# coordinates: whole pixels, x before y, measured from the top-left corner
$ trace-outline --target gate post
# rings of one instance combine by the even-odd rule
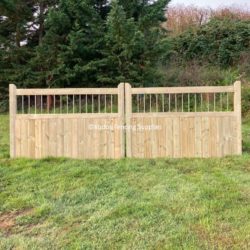
[[[118,110],[120,122],[119,121],[120,128],[116,128],[116,129],[120,129],[121,151],[121,156],[122,158],[125,157],[125,133],[124,129],[125,123],[125,83],[120,83],[118,86]]]
[[[132,157],[132,153],[131,130],[131,123],[132,105],[132,91],[131,86],[129,83],[125,83],[125,108],[126,126],[126,130],[125,128],[126,134],[126,156],[128,157]]]
[[[15,130],[16,112],[17,108],[16,91],[16,87],[14,84],[10,84],[9,87],[9,107],[10,125],[10,157],[12,158],[16,157],[16,150],[15,139],[16,141],[15,134]]]
[[[236,124],[237,132],[237,154],[241,155],[242,153],[242,133],[241,114],[241,83],[240,81],[236,81],[234,84],[234,111],[236,115],[236,120],[237,126]]]

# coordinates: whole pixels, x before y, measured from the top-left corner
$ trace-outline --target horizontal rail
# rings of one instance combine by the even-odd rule
[[[89,118],[100,119],[105,118],[117,118],[121,116],[119,113],[81,113],[83,114],[77,113],[79,114],[22,114],[16,115],[16,119],[70,119]]]
[[[116,88],[63,88],[59,89],[16,89],[16,95],[19,96],[23,96],[42,95],[114,95],[118,94],[118,89]]]
[[[234,86],[209,86],[203,87],[197,86],[199,87],[159,87],[153,88],[155,87],[145,88],[132,88],[131,90],[132,94],[184,94],[198,93],[196,94],[203,93],[231,93],[235,91],[235,90]]]
[[[147,118],[153,117],[157,117],[161,118],[161,117],[165,118],[172,117],[227,117],[238,116],[234,113],[236,112],[171,112],[159,113],[155,112],[153,113],[131,113],[130,117],[133,118],[138,118],[149,117]]]

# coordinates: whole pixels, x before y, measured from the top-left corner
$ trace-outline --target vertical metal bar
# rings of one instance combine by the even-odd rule
[[[55,115],[56,105],[56,99],[55,94],[53,100],[54,98],[53,102],[54,100],[54,113]]]
[[[68,94],[67,97],[67,115],[69,110],[68,109]]]
[[[92,93],[92,113],[94,113],[94,95]]]
[[[113,95],[111,93],[111,113],[113,113]]]
[[[145,101],[146,97],[146,94],[144,94],[144,99],[143,97],[144,103],[144,114],[146,111],[146,99]]]
[[[73,113],[75,113],[75,96],[73,94]]]
[[[214,100],[214,113],[216,110],[216,94],[214,92],[214,98],[213,96]]]
[[[137,94],[137,112],[139,113],[140,110],[139,105],[139,94]]]
[[[203,97],[201,92],[200,96],[201,94],[201,112],[203,112]]]
[[[190,112],[190,94],[188,92],[188,112]]]
[[[229,111],[229,100],[228,91],[227,94],[227,111]]]
[[[169,113],[171,110],[171,96],[169,92]]]
[[[30,94],[28,97],[28,112],[30,115]]]
[[[62,113],[62,96],[60,94],[60,113]]]
[[[100,95],[98,95],[98,113],[100,113]]]
[[[85,113],[88,113],[88,97],[86,93],[85,98]]]
[[[36,102],[36,95],[34,96],[35,98],[35,115],[36,113],[36,105],[37,107]]]
[[[184,97],[182,92],[182,112],[184,112]]]
[[[162,111],[165,112],[165,97],[163,93],[162,96]]]
[[[208,112],[210,112],[210,93],[208,93]]]
[[[152,97],[150,93],[150,114],[152,110]]]
[[[222,97],[222,93],[220,93],[220,107],[221,105],[220,109],[221,107],[221,111],[223,111],[223,106]]]
[[[197,112],[197,97],[195,92],[194,96],[195,100],[195,112]]]
[[[175,93],[175,112],[177,112],[177,95]]]
[[[22,114],[24,114],[24,96],[22,94]]]
[[[107,102],[106,93],[104,97],[105,97],[105,113],[107,113]]]
[[[81,95],[79,95],[79,113],[81,113],[82,106],[81,105]]]
[[[42,103],[40,103],[41,107],[41,115],[43,112],[43,96],[41,94],[40,98],[41,98],[40,102]]]
[[[158,94],[156,94],[156,112],[158,112]]]

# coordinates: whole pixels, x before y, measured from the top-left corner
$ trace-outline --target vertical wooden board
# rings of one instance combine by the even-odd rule
[[[174,138],[173,129],[173,119],[171,118],[166,118],[164,119],[165,123],[165,143],[166,151],[165,155],[168,157],[172,157],[174,156],[174,152],[173,147],[174,147],[173,142]]]
[[[159,157],[159,146],[158,135],[157,130],[150,130],[151,136],[152,152],[152,158],[156,158]],[[156,117],[152,117],[151,120],[151,125],[157,125],[157,119]]]
[[[144,157],[147,158],[151,158],[152,154],[151,147],[151,138],[150,133],[152,133],[148,130],[144,130],[143,132],[144,152]],[[149,118],[145,117],[144,116],[143,121],[144,126],[148,126],[150,125],[150,121]]]
[[[202,147],[203,155],[201,155],[205,158],[208,158],[210,156],[209,147],[209,118],[204,116],[203,118],[202,116]]]
[[[78,158],[78,151],[79,147],[78,142],[79,135],[78,132],[79,134],[78,125],[78,120],[76,119],[72,119],[72,128],[71,132],[72,140],[72,157],[76,159]]]
[[[217,154],[219,157],[223,157],[224,155],[224,137],[223,139],[224,135],[223,122],[223,117],[218,117],[217,120]]]
[[[209,133],[210,134],[209,137],[209,143],[210,153],[210,157],[216,157],[218,156],[217,145],[216,147],[217,143],[217,118],[215,117],[209,117],[209,124],[210,128]]]
[[[71,119],[65,118],[64,121],[64,153],[65,157],[72,157],[72,141],[71,143],[72,139],[71,134],[72,128]]]
[[[21,155],[21,124],[19,119],[17,119],[15,123],[15,137],[16,153],[16,157],[20,157]]]
[[[145,126],[143,117],[139,118],[139,123],[141,126],[140,130],[138,132],[138,153],[139,158],[144,158],[145,147],[144,142],[144,126]]]
[[[188,121],[188,132],[187,136],[188,135],[187,139],[188,153],[188,157],[195,157],[195,121],[194,117],[189,117],[187,123]]]
[[[161,117],[162,118],[158,118],[157,123],[158,128],[156,130],[157,135],[158,133],[157,137],[158,135],[159,149],[159,157],[165,157],[166,155],[166,147],[165,143],[166,139],[166,135],[165,124],[164,126],[165,119]]]
[[[62,119],[58,119],[57,122],[57,156],[59,157],[63,157],[64,155],[64,120]]]
[[[57,119],[50,119],[49,122],[49,156],[56,157],[57,155]]]
[[[237,125],[237,119],[234,118],[236,117],[231,117],[231,123],[232,139],[232,153],[233,155],[237,155],[238,153],[238,144],[237,146],[238,141],[237,134],[238,136]]]
[[[181,157],[186,157],[190,156],[188,154],[189,147],[188,142],[188,118],[184,117],[181,117],[180,120],[180,133],[181,149]]]
[[[25,124],[26,124],[25,127],[28,127],[28,140],[25,140],[24,143],[24,147],[27,148],[28,148],[28,155],[26,152],[25,156],[32,158],[35,158],[35,121],[34,119],[30,119],[28,120],[24,120]],[[27,144],[28,142],[28,146]]]
[[[180,117],[176,117],[174,118],[173,119],[173,153],[174,151],[173,156],[174,158],[178,158],[181,157],[181,148],[180,131],[181,133],[180,128],[181,130],[180,123]]]
[[[16,128],[15,130],[16,124],[15,125],[16,119],[17,104],[16,91],[16,87],[14,84],[10,84],[9,87],[9,106],[10,122],[9,120],[10,128],[10,156],[11,158],[16,157],[16,143],[15,145],[16,140],[15,136]]]
[[[41,119],[36,119],[35,122],[35,158],[38,159],[42,158],[42,123]]]
[[[121,132],[121,128],[119,126],[120,124],[119,119],[121,118],[117,118],[116,117],[114,126],[115,132],[115,159],[118,159],[122,157],[122,149]],[[102,143],[102,137],[100,134],[100,140]],[[102,148],[102,145],[100,145],[100,148]]]
[[[202,151],[202,126],[201,117],[197,116],[195,118],[195,157],[201,157],[203,156]]]
[[[84,159],[85,157],[85,152],[84,150],[86,141],[85,140],[85,119],[83,118],[79,118],[81,119],[78,119],[79,141],[79,150],[78,148],[79,156],[78,154],[79,159]]]

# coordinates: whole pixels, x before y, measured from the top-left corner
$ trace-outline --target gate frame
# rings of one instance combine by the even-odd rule
[[[121,125],[125,126],[125,130],[121,132],[121,151],[122,149],[121,157],[132,157],[132,152],[131,137],[132,135],[130,127],[131,126],[132,108],[132,94],[147,93],[192,93],[211,93],[232,92],[234,93],[234,110],[233,112],[236,118],[237,140],[237,154],[240,155],[242,154],[242,144],[241,113],[241,81],[236,81],[233,86],[212,87],[170,87],[166,88],[162,87],[158,88],[132,88],[129,83],[120,83],[118,86],[118,114],[121,120]],[[16,155],[16,133],[17,101],[17,93],[32,93],[36,95],[36,91],[41,91],[44,93],[51,93],[56,94],[59,89],[17,89],[14,84],[9,84],[9,104],[10,126],[10,157],[15,159]],[[60,92],[74,91],[77,89],[60,89]],[[200,113],[207,114],[208,112],[202,112]],[[175,111],[170,114],[175,115]],[[215,112],[210,112],[208,113],[217,113]]]

